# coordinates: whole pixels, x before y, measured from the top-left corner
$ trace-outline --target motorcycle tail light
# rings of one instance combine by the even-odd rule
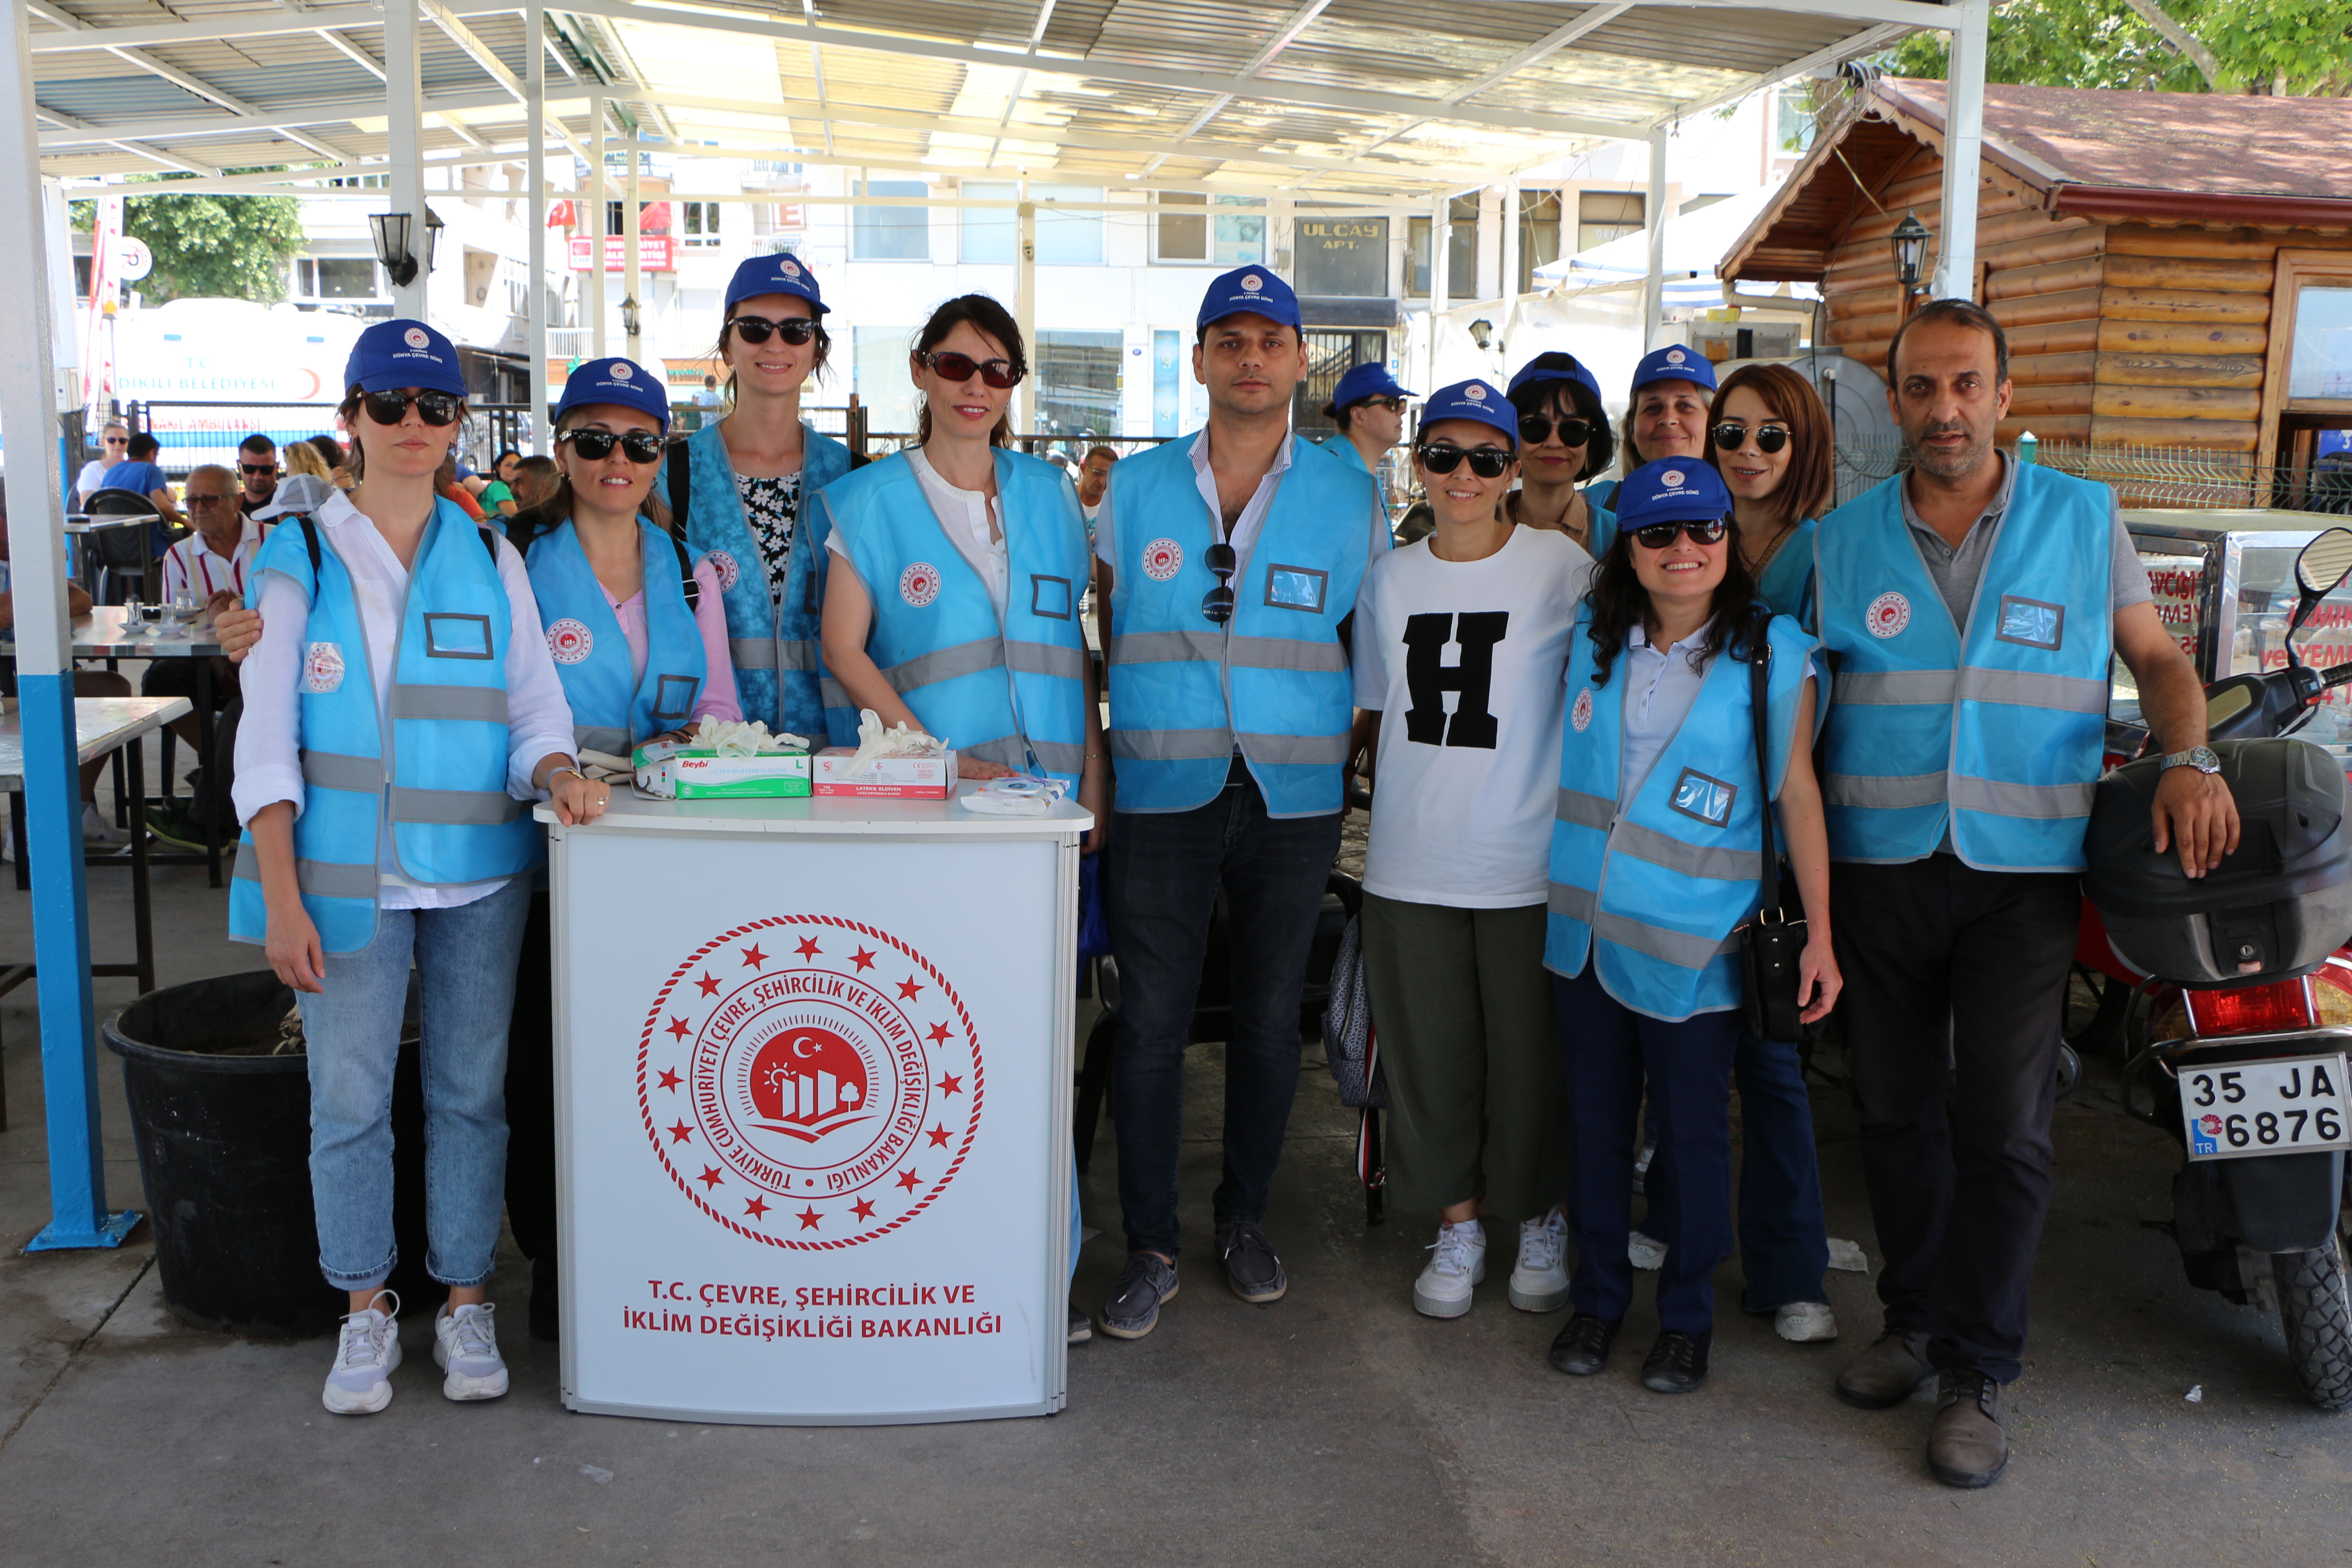
[[[2187,992],[2186,997],[2195,1034],[2200,1037],[2294,1031],[2317,1026],[2317,1011],[2307,978],[2300,977],[2260,985]]]

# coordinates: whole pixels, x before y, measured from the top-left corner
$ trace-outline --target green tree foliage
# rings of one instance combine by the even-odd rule
[[[2092,89],[2252,91],[2300,96],[2352,95],[2352,7],[2343,0],[2163,0],[2162,11],[2212,53],[2220,71],[2217,86],[2126,0],[2013,0],[1993,13],[1986,66],[1989,82]],[[1948,35],[1937,32],[1915,35],[1891,50],[1885,62],[1890,74],[1942,79],[1948,72]]]
[[[124,211],[125,232],[147,244],[153,257],[153,271],[136,287],[150,300],[159,303],[187,297],[228,298],[271,304],[285,298],[288,265],[305,247],[299,200],[286,196],[157,194],[127,197]],[[94,222],[94,203],[76,202],[71,209],[73,227],[87,232]],[[184,177],[166,175],[155,184]]]

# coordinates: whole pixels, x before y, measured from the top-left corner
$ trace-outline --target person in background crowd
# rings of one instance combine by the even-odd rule
[[[437,495],[436,472],[464,416],[465,384],[450,341],[421,322],[394,319],[369,327],[353,344],[340,415],[353,437],[357,487],[305,521],[278,528],[253,563],[264,627],[242,673],[247,711],[237,739],[236,803],[247,827],[229,906],[232,938],[263,944],[273,971],[299,994],[312,1089],[312,1178],[323,1275],[351,1300],[321,1402],[334,1414],[371,1414],[387,1405],[400,1357],[396,1299],[383,1288],[394,1263],[390,1108],[404,999],[414,966],[423,995],[429,1271],[450,1290],[435,1321],[435,1358],[452,1400],[498,1398],[509,1386],[485,1288],[496,1261],[507,1131],[501,1098],[519,949],[541,837],[528,803],[549,798],[564,823],[593,819],[609,792],[582,776],[572,755],[572,721],[520,556]],[[494,694],[505,722],[478,722],[485,694]],[[430,795],[432,820],[413,816],[405,801]],[[395,709],[404,734],[396,752],[386,744]]]
[[[1223,1177],[1213,1197],[1217,1246],[1231,1289],[1251,1303],[1280,1300],[1287,1279],[1262,1226],[1298,1078],[1300,989],[1326,882],[1339,844],[1353,705],[1342,626],[1367,571],[1391,545],[1387,515],[1369,474],[1291,433],[1288,410],[1307,365],[1296,295],[1270,268],[1243,267],[1212,280],[1198,316],[1192,374],[1208,389],[1210,421],[1199,435],[1124,458],[1113,471],[1095,541],[1110,579],[1109,748],[1118,761],[1118,809],[1104,866],[1113,950],[1123,984],[1111,1087],[1129,1258],[1099,1316],[1105,1331],[1129,1340],[1150,1333],[1178,1285],[1178,1163],[1183,1066],[1212,910],[1222,888],[1231,910],[1232,1023],[1226,1047]]]
[[[129,834],[106,818],[96,805],[96,789],[109,764],[103,757],[79,766],[82,841],[110,847],[128,843]],[[76,697],[129,697],[135,694],[129,679],[116,671],[77,669],[73,672]],[[12,630],[14,624],[13,584],[9,569],[5,493],[0,493],[0,631]],[[64,584],[68,616],[78,617],[89,614],[93,602],[85,588],[68,577]],[[16,696],[14,656],[0,657],[0,692],[12,699]],[[14,797],[11,810],[22,810],[22,794]]]
[[[1623,428],[1623,457],[1628,468],[1668,458],[1700,459],[1703,455],[1709,399],[1717,387],[1713,364],[1698,348],[1670,345],[1651,352],[1638,363],[1633,378]],[[1592,487],[1595,505],[1614,506],[1619,482],[1612,480]]]
[[[238,472],[241,487],[237,501],[239,512],[248,517],[271,500],[278,479],[279,469],[277,446],[268,435],[257,432],[247,436],[238,447]]]
[[[1119,455],[1110,447],[1097,444],[1087,450],[1076,478],[1076,489],[1089,539],[1093,537],[1096,521],[1108,489],[1110,473]]]
[[[1863,1168],[1885,1262],[1878,1281],[1885,1330],[1836,1380],[1839,1397],[1864,1409],[1898,1406],[1931,1376],[1939,1384],[1926,1453],[1931,1475],[1956,1488],[1990,1485],[2008,1463],[2000,1390],[2020,1374],[2028,1325],[2028,1284],[2050,1197],[2051,1130],[2063,1005],[2079,921],[2084,837],[2103,757],[2112,657],[2130,668],[2165,764],[2152,806],[2153,843],[2196,879],[2238,847],[2239,815],[2206,740],[2204,696],[2192,667],[2151,604],[2147,580],[2107,487],[2009,458],[1994,444],[2011,397],[2006,337],[1992,314],[1969,300],[1937,300],[1920,307],[1892,340],[1889,399],[1914,465],[1831,514],[1817,531],[1821,633],[1841,668],[1824,750],[1838,952],[1847,974],[1844,1059],[1860,1114]]]
[[[159,513],[159,521],[151,526],[152,550],[158,559],[169,549],[174,530],[185,526],[186,520],[174,501],[171,485],[163,470],[154,460],[160,453],[160,444],[152,434],[142,431],[130,437],[126,458],[108,468],[100,488],[130,490],[147,498]]]
[[[281,456],[285,477],[306,476],[317,479],[332,488],[333,467],[311,441],[304,440],[291,443],[282,449]]]
[[[695,395],[695,405],[698,409],[709,410],[722,408],[724,404],[715,374],[707,374],[703,379],[703,384]]]
[[[1818,702],[1811,634],[1760,605],[1737,547],[1730,497],[1711,467],[1669,459],[1635,468],[1621,489],[1620,530],[1586,597],[1569,668],[1545,963],[1553,972],[1573,1122],[1574,1316],[1551,1346],[1551,1364],[1574,1376],[1601,1372],[1631,1300],[1630,1215],[1633,1127],[1646,1080],[1672,1192],[1656,1298],[1662,1331],[1643,1363],[1643,1386],[1666,1394],[1696,1390],[1708,1374],[1714,1313],[1712,1274],[1731,1244],[1728,1096],[1743,982],[1732,933],[1760,907],[1762,811],[1778,802],[1780,830],[1809,910],[1827,909],[1829,865],[1811,749]],[[1825,1016],[1841,989],[1830,930],[1816,917],[1799,963],[1805,1020]],[[1766,750],[1777,776],[1758,776],[1754,662],[1767,655]]]
[[[1415,1310],[1443,1319],[1468,1312],[1488,1251],[1480,1214],[1518,1232],[1507,1300],[1524,1311],[1549,1312],[1566,1303],[1567,1110],[1553,1000],[1543,971],[1548,861],[1562,725],[1561,685],[1575,613],[1593,564],[1580,546],[1557,531],[1516,526],[1500,510],[1513,476],[1517,413],[1501,390],[1475,379],[1434,392],[1424,405],[1412,460],[1436,517],[1434,532],[1375,562],[1360,594],[1351,643],[1359,743],[1376,745],[1378,786],[1371,813],[1361,920],[1365,974],[1389,1094],[1388,1192],[1400,1210],[1440,1212],[1434,1254],[1412,1287]]]
[[[1592,556],[1605,552],[1614,535],[1615,519],[1594,497],[1600,487],[1580,488],[1591,475],[1607,470],[1615,455],[1597,379],[1573,355],[1553,350],[1537,356],[1512,376],[1507,394],[1518,417],[1519,486],[1506,499],[1507,515],[1517,524],[1561,532]]]
[[[510,485],[518,508],[518,515],[545,507],[555,497],[562,475],[555,462],[549,458],[533,456],[520,458],[514,467],[514,477]]]
[[[1322,413],[1338,426],[1339,436],[1322,444],[1330,452],[1356,464],[1370,474],[1377,474],[1382,459],[1402,437],[1404,407],[1412,395],[1397,383],[1383,363],[1369,362],[1355,365],[1339,377]]]
[[[86,507],[89,496],[103,486],[106,470],[126,458],[129,437],[129,427],[118,421],[109,421],[103,428],[100,438],[102,456],[91,458],[83,465],[77,477],[74,486],[76,510]]]
[[[436,493],[458,507],[470,521],[478,523],[488,521],[488,514],[459,478],[454,449],[443,460],[436,473]]]
[[[812,515],[808,499],[853,467],[847,447],[803,421],[802,396],[809,379],[824,372],[831,342],[820,318],[828,311],[813,270],[788,252],[748,258],[737,268],[727,288],[717,356],[728,369],[729,415],[694,432],[673,455],[655,489],[656,517],[673,517],[691,550],[715,559],[723,586],[738,696],[745,716],[776,731],[816,738],[825,731],[816,672],[821,598],[791,595],[796,547],[823,551],[823,522]],[[800,581],[813,593],[823,579],[823,560],[811,558]]]
[[[520,458],[520,453],[509,448],[501,452],[494,462],[478,498],[487,516],[511,518],[521,509],[511,489],[514,469]]]
[[[321,433],[310,438],[310,443],[327,465],[330,480],[339,489],[346,490],[351,489],[354,479],[349,466],[349,456],[341,443],[332,435]]]
[[[240,510],[237,482],[226,468],[205,464],[191,471],[184,489],[194,532],[173,544],[163,562],[161,603],[176,605],[184,594],[203,605],[208,616],[242,605],[247,588],[249,565],[260,542],[260,527]],[[196,699],[196,664],[194,658],[176,658],[152,660],[141,680],[142,695]],[[216,713],[235,692],[234,672],[226,658],[213,657],[210,700]],[[194,751],[199,746],[199,727],[193,712],[171,722],[171,730]]]

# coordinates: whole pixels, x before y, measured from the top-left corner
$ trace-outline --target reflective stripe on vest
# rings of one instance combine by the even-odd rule
[[[1580,974],[1589,961],[1609,994],[1634,1011],[1670,1021],[1738,1005],[1738,929],[1760,900],[1762,794],[1756,772],[1748,663],[1721,654],[1710,664],[1692,708],[1622,811],[1613,791],[1620,783],[1628,659],[1620,658],[1608,686],[1592,686],[1593,654],[1580,617],[1567,677],[1567,691],[1593,696],[1585,729],[1566,726],[1553,830],[1545,963],[1564,975]],[[1789,617],[1772,618],[1769,745],[1783,769],[1802,741],[1793,731],[1813,641]]]
[[[1109,509],[1115,635],[1108,648],[1111,754],[1119,761],[1119,809],[1164,813],[1196,808],[1224,788],[1237,745],[1273,816],[1306,816],[1338,811],[1354,708],[1347,659],[1336,629],[1352,609],[1372,550],[1387,543],[1375,487],[1361,468],[1294,436],[1286,468],[1242,571],[1232,578],[1235,614],[1221,627],[1202,615],[1202,597],[1217,584],[1204,557],[1220,535],[1192,466],[1192,439],[1174,441],[1123,460],[1112,470]]]
[[[2112,647],[2111,498],[2105,487],[2026,464],[2016,468],[2010,504],[1995,528],[1965,628],[1955,627],[1903,515],[1899,475],[1838,510],[1816,531],[1817,589],[1823,639],[1840,661],[1822,781],[1832,853],[1840,859],[1899,863],[1932,853],[1946,837],[1968,863],[1987,869],[2068,871],[2083,867],[2082,838],[2102,757]]]
[[[627,756],[636,742],[687,725],[708,677],[708,659],[702,637],[680,580],[677,550],[669,536],[641,518],[637,529],[646,656],[641,672],[610,599],[585,555],[572,521],[567,521],[532,540],[526,565],[574,724],[575,743],[609,754]]]

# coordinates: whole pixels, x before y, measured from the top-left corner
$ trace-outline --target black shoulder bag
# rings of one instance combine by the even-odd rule
[[[1761,869],[1762,908],[1742,929],[1743,1022],[1753,1038],[1798,1042],[1809,1027],[1801,1023],[1800,958],[1809,940],[1808,925],[1801,911],[1791,920],[1784,900],[1775,841],[1768,740],[1769,647],[1768,627],[1758,625],[1751,663],[1752,712],[1761,823]]]

